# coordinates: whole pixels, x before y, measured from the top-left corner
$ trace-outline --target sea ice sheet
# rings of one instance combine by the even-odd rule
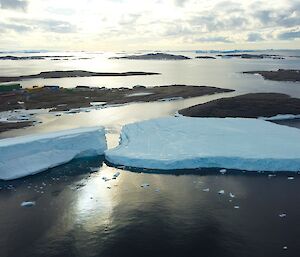
[[[254,171],[260,170],[269,171],[300,171],[300,130],[298,129],[275,124],[270,122],[256,119],[236,118],[201,118],[179,117],[169,117],[130,124],[123,127],[119,146],[105,152],[106,159],[113,164],[139,168],[170,170],[177,169],[191,169],[205,167],[236,169]]]
[[[107,148],[104,128],[100,127],[93,127],[91,128],[84,128],[68,130],[57,132],[38,135],[17,137],[0,140],[0,179],[7,180],[14,179],[37,173],[48,169],[68,162],[75,158],[98,155],[102,155]]]

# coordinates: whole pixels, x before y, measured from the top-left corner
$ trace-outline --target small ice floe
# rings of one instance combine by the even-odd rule
[[[113,176],[113,178],[115,178],[116,179],[119,175],[120,177],[120,172],[116,172]]]
[[[274,174],[268,174],[268,178],[271,178],[277,176]]]
[[[283,250],[288,250],[288,248],[289,247],[285,246],[284,245]]]
[[[222,195],[226,192],[224,190],[220,190],[219,192],[218,190],[218,194],[222,194]]]
[[[145,188],[151,186],[149,184],[145,183],[140,186],[143,188]]]
[[[286,213],[282,213],[280,214],[279,215],[280,218],[284,218],[288,215]]]
[[[241,207],[237,205],[233,207],[235,208],[233,209],[239,209]]]
[[[231,198],[235,198],[235,195],[234,194],[230,192],[229,195]]]
[[[22,202],[20,206],[23,207],[31,207],[36,205],[36,202],[34,201],[26,201]]]
[[[205,192],[209,192],[211,190],[208,188],[206,188],[201,191]]]
[[[97,167],[90,167],[90,171],[92,172],[96,172],[100,169]]]
[[[112,180],[106,177],[102,177],[102,179],[106,182]]]
[[[224,174],[228,171],[226,169],[222,169],[219,171],[221,174]]]
[[[289,177],[286,179],[290,180],[294,180],[294,177]]]

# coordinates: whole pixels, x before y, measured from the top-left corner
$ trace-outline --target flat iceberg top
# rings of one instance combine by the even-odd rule
[[[86,128],[74,129],[56,132],[37,135],[32,135],[0,140],[0,179],[7,180],[14,179],[38,173],[48,169],[68,162],[75,158],[100,155],[103,155],[107,147],[104,128],[100,127],[93,127],[91,128]]]
[[[29,142],[41,140],[45,139],[49,139],[75,135],[100,131],[103,130],[103,127],[88,127],[84,128],[78,128],[53,132],[47,133],[43,133],[36,135],[29,135],[3,139],[0,140],[0,147],[17,144],[27,143]],[[1,148],[0,148],[0,152],[1,152]]]
[[[205,167],[220,167],[232,169],[258,170],[275,171],[296,171],[300,170],[300,130],[257,119],[235,118],[209,118],[172,117],[168,118],[163,118],[136,123],[124,126],[121,133],[121,142],[119,146],[111,150],[107,150],[105,154],[108,161],[114,164],[140,168],[159,169],[189,169]]]

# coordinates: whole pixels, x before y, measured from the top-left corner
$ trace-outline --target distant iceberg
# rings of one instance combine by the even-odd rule
[[[25,136],[0,140],[0,179],[7,180],[14,179],[38,173],[48,169],[68,162],[75,158],[99,155],[103,155],[107,147],[104,128],[100,127],[93,127],[91,128],[84,128],[68,130],[57,132],[31,136]]]
[[[295,128],[288,127],[257,119],[235,118],[209,118],[171,117],[146,121],[127,125],[123,127],[121,134],[121,141],[119,146],[105,152],[106,159],[112,164],[138,168],[169,170],[180,169],[211,168],[222,168],[255,171],[300,171],[300,130]]]
[[[256,52],[253,50],[246,50],[240,49],[242,50],[196,50],[195,53],[213,53],[211,54],[220,53],[226,54],[237,53],[243,53]]]

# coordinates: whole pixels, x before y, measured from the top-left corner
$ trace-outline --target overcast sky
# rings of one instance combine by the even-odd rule
[[[300,0],[262,0],[258,1],[187,0],[33,0],[0,0],[0,49],[4,50],[23,49],[90,50],[108,51],[127,50],[153,50],[208,49],[229,49],[300,48]]]

